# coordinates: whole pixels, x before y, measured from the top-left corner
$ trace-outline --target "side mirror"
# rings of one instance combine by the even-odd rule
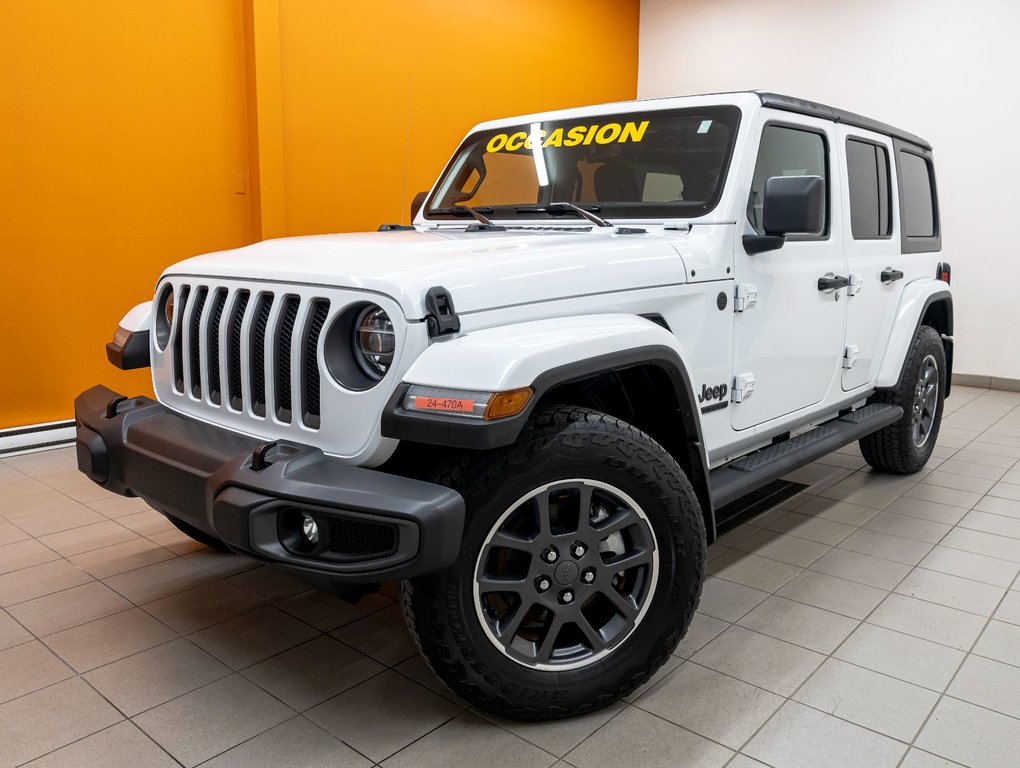
[[[416,194],[412,200],[410,208],[410,213],[411,217],[409,221],[413,222],[423,205],[428,195],[428,191],[423,191]]]
[[[751,254],[778,249],[785,243],[786,235],[795,234],[818,233],[824,225],[825,209],[825,180],[818,176],[768,177],[765,187],[762,218],[765,235],[745,235],[743,241],[746,252]]]

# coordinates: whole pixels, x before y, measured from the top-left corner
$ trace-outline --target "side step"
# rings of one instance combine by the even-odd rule
[[[903,415],[903,409],[897,405],[875,403],[819,425],[813,429],[788,440],[763,448],[711,471],[710,482],[713,505],[718,508],[765,484],[779,478],[797,468],[899,420]]]

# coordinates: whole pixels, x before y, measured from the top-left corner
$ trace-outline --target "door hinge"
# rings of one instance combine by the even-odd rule
[[[863,278],[861,274],[855,273],[849,273],[849,282],[847,288],[847,295],[852,296],[856,295],[863,289]]]
[[[847,345],[843,358],[843,369],[852,369],[859,358],[860,354],[859,349],[857,345]]]
[[[734,377],[733,384],[731,391],[731,402],[740,403],[748,398],[753,394],[755,383],[753,374],[747,373],[743,374],[739,374]]]
[[[735,288],[734,307],[734,312],[743,312],[752,308],[756,305],[758,296],[758,291],[755,285],[751,284],[737,284]]]

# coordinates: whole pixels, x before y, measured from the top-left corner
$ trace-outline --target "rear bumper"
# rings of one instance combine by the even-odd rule
[[[368,583],[419,576],[450,567],[458,555],[463,530],[464,502],[460,494],[443,486],[343,464],[312,447],[283,442],[270,443],[180,416],[147,397],[128,399],[100,385],[82,393],[75,401],[77,458],[80,470],[99,485],[121,495],[141,497],[153,507],[222,540],[230,548],[331,583]],[[313,547],[297,536],[305,513],[318,522],[320,542]]]

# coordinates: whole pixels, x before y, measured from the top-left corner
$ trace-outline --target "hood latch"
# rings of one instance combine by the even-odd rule
[[[427,291],[425,299],[426,320],[429,338],[460,332],[461,325],[450,292],[441,286],[434,286]]]

